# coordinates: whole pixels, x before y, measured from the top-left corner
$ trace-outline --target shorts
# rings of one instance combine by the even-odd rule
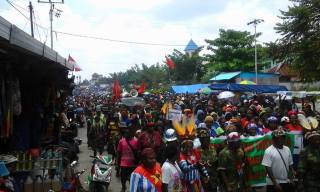
[[[130,179],[131,175],[131,174],[135,169],[137,167],[120,167],[120,174],[121,180],[126,180],[126,181]]]

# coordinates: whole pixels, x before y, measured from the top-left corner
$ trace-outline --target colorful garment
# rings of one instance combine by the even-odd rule
[[[202,192],[203,188],[201,183],[200,172],[206,176],[208,176],[208,173],[204,166],[200,167],[199,168],[198,163],[200,159],[200,155],[199,151],[195,150],[193,150],[191,155],[187,156],[182,153],[180,154],[180,158],[179,165],[183,174],[183,179],[182,179],[184,187],[185,187],[187,192]]]
[[[159,164],[157,163],[154,168],[150,170],[146,168],[142,165],[140,165],[135,169],[131,175],[130,184],[130,192],[162,192],[161,168]]]

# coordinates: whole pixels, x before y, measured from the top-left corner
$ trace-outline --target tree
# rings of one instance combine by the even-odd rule
[[[294,4],[291,6],[289,6],[287,11],[281,11],[281,16],[282,22],[278,23],[275,28],[282,36],[282,38],[278,40],[279,49],[278,50],[280,54],[279,57],[282,61],[289,63],[294,69],[299,71],[302,80],[307,81],[313,81],[320,80],[320,74],[319,76],[320,68],[320,0],[291,0]]]
[[[212,51],[212,54],[207,54],[206,59],[209,63],[210,71],[237,71],[241,70],[246,71],[254,71],[254,35],[252,35],[247,31],[238,31],[230,29],[227,30],[221,29],[219,31],[219,37],[213,40],[205,40],[208,45],[208,50]],[[260,61],[264,59],[262,57],[264,53],[262,45],[257,44],[258,58]],[[258,38],[262,33],[257,33]]]
[[[189,54],[185,54],[175,49],[171,55],[168,56],[173,60],[174,64],[175,62],[175,66],[174,70],[167,71],[171,73],[171,79],[177,81],[188,83],[190,83],[194,81],[200,81],[202,77],[205,73],[205,69],[203,65],[202,66],[203,61],[203,57],[200,56],[199,53],[202,49],[202,47],[200,47],[200,48],[190,55]]]

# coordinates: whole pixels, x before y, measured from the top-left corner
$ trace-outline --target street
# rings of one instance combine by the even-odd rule
[[[91,165],[92,158],[88,157],[91,155],[93,155],[93,151],[88,148],[87,141],[87,131],[86,126],[82,128],[79,128],[78,131],[78,136],[81,140],[82,138],[82,144],[80,147],[80,153],[78,154],[79,158],[79,165],[78,169],[80,170],[85,169],[86,171],[81,177],[80,179],[83,187],[87,190],[88,190],[88,185],[86,181],[87,177],[90,173],[91,167],[92,163]],[[109,192],[120,192],[121,190],[121,184],[120,179],[115,176],[115,171],[113,171],[112,174],[112,178],[111,183],[109,186]]]

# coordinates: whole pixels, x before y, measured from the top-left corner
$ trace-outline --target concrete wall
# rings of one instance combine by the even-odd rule
[[[297,91],[302,91],[308,89],[306,88],[316,89],[320,89],[320,81],[312,83],[295,82],[280,82],[279,85],[281,85],[286,86],[288,90]]]

